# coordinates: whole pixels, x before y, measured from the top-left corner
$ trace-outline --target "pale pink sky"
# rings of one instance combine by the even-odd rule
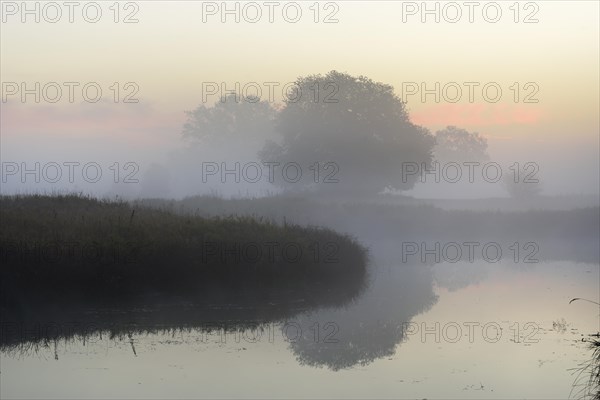
[[[538,1],[537,23],[523,24],[525,2],[520,2],[520,22],[515,24],[509,2],[500,2],[504,15],[498,23],[488,23],[477,13],[473,24],[463,19],[457,23],[427,21],[422,24],[418,15],[402,22],[402,2],[337,2],[336,24],[315,23],[308,3],[302,3],[304,17],[294,25],[275,15],[275,22],[221,22],[218,16],[202,22],[202,2],[141,2],[135,14],[140,22],[132,24],[114,23],[107,3],[100,3],[105,9],[101,21],[92,25],[76,16],[75,23],[21,22],[19,15],[10,15],[2,25],[0,65],[3,83],[98,82],[103,90],[103,100],[95,104],[85,103],[77,91],[74,103],[21,102],[17,94],[2,104],[2,158],[26,158],[24,138],[68,140],[93,137],[107,142],[137,144],[153,155],[182,146],[179,133],[185,120],[184,111],[196,108],[201,103],[203,82],[225,82],[228,88],[252,82],[278,82],[281,86],[301,76],[337,70],[367,77],[393,85],[400,96],[404,83],[412,82],[432,87],[435,83],[496,82],[504,91],[501,100],[494,104],[484,101],[479,90],[472,104],[464,96],[456,103],[433,101],[431,96],[423,103],[418,95],[407,99],[412,120],[434,131],[448,125],[457,125],[488,137],[491,151],[498,159],[508,159],[520,153],[529,158],[546,157],[549,164],[573,168],[573,162],[582,162],[587,170],[598,165],[599,107],[599,3],[591,1]],[[123,86],[132,81],[139,87],[138,104],[114,103],[110,86],[118,81],[121,99],[128,93]],[[536,103],[523,103],[527,81],[537,84]],[[511,86],[517,81],[522,101],[514,103]],[[534,151],[545,143],[544,155]],[[331,10],[321,9],[320,20]],[[276,91],[276,101],[281,102],[281,93]]]

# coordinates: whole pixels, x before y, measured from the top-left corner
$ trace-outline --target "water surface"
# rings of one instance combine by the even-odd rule
[[[568,303],[572,297],[594,298],[598,295],[599,265],[567,262],[549,262],[526,264],[477,262],[469,263],[408,266],[404,264],[371,266],[369,286],[363,295],[344,307],[325,308],[303,312],[300,306],[290,318],[263,323],[260,318],[244,322],[244,327],[236,320],[208,320],[194,327],[153,324],[153,319],[138,318],[145,310],[138,310],[135,321],[112,332],[95,330],[91,324],[86,335],[74,335],[37,343],[26,343],[5,347],[1,354],[1,393],[3,398],[176,397],[323,397],[358,398],[370,397],[395,398],[568,398],[575,378],[572,370],[589,358],[590,353],[582,339],[599,329],[598,307],[588,303]]]

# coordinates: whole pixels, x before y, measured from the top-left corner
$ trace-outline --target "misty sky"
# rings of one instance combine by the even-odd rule
[[[431,95],[423,103],[418,95],[406,98],[412,121],[434,131],[453,124],[488,137],[491,158],[504,163],[538,161],[546,194],[599,193],[599,48],[598,3],[593,1],[537,1],[536,23],[515,23],[508,3],[501,2],[503,15],[499,23],[484,22],[480,8],[474,11],[475,22],[469,24],[466,7],[459,23],[435,22],[432,15],[422,24],[420,14],[406,16],[408,22],[403,22],[403,2],[337,2],[336,23],[314,23],[309,3],[302,3],[303,16],[297,24],[287,23],[276,8],[272,24],[264,14],[258,23],[220,21],[220,14],[207,16],[203,23],[202,2],[176,2],[137,2],[136,24],[113,23],[108,3],[102,3],[103,17],[96,25],[85,22],[76,10],[74,23],[69,23],[65,14],[59,22],[20,22],[20,15],[3,15],[0,63],[3,83],[98,82],[103,89],[103,99],[95,104],[85,103],[76,88],[74,103],[63,100],[57,103],[27,101],[24,105],[16,95],[2,103],[2,161],[91,159],[136,161],[143,165],[168,162],[168,153],[184,145],[180,137],[186,111],[202,104],[202,82],[225,82],[229,88],[251,82],[291,82],[300,76],[337,70],[391,84],[401,96],[404,82],[415,82],[433,88],[436,82],[480,82],[473,103],[469,103],[466,86],[459,102],[435,101]],[[113,103],[110,87],[113,82],[133,82],[139,87],[138,104]],[[481,86],[496,81],[504,92],[496,104],[482,100]],[[530,92],[522,87],[531,81],[540,89],[533,97],[538,103],[523,103],[523,96]],[[518,81],[521,99],[516,104],[510,87]],[[524,9],[521,1],[520,20],[534,10]],[[320,20],[334,8],[325,10],[321,2]],[[275,89],[275,102],[281,102],[281,90]],[[218,100],[217,95],[208,97],[208,105]],[[120,19],[130,11],[121,9]]]

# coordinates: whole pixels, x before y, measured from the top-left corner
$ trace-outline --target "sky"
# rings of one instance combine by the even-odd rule
[[[260,86],[262,98],[281,104],[283,86],[301,76],[338,70],[393,85],[397,94],[406,100],[412,121],[434,131],[453,124],[487,137],[492,158],[510,164],[515,161],[539,161],[548,194],[597,194],[599,190],[599,6],[597,1],[480,2],[472,10],[462,2],[345,1],[335,2],[275,2],[270,23],[268,2],[229,2],[226,7],[237,12],[225,14],[221,2],[179,1],[121,2],[116,9],[112,2],[81,2],[73,11],[71,24],[68,9],[63,3],[2,2],[1,50],[2,110],[0,153],[3,161],[87,158],[137,160],[144,165],[168,162],[168,154],[184,145],[180,136],[186,110],[218,101],[221,93],[207,94],[202,87],[211,82],[230,88]],[[100,101],[93,103],[85,99],[81,88],[91,82],[88,99],[94,99],[96,86],[103,90]],[[32,93],[21,98],[21,83],[31,90],[40,81],[40,103]],[[22,5],[39,10],[39,23],[35,14],[24,14]],[[272,100],[265,82],[277,82]],[[56,87],[61,87],[62,99],[52,103]],[[68,82],[77,82],[70,102]],[[424,96],[422,88],[438,93]],[[438,16],[423,12],[438,9]],[[123,103],[127,96],[138,103]],[[55,81],[44,94],[43,86]]]

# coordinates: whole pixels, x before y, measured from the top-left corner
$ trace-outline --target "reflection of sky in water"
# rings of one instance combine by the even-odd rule
[[[2,354],[1,397],[87,397],[131,396],[136,397],[263,397],[268,394],[274,397],[403,397],[503,398],[510,397],[567,398],[575,376],[569,371],[591,355],[580,338],[599,329],[598,307],[585,302],[568,304],[572,297],[598,298],[599,265],[564,263],[541,263],[523,268],[517,265],[472,264],[471,268],[480,267],[482,272],[476,274],[466,265],[453,269],[447,264],[417,268],[399,267],[381,268],[372,275],[372,287],[360,300],[342,310],[323,310],[294,318],[289,321],[303,328],[304,337],[293,344],[286,342],[279,325],[269,325],[258,341],[252,342],[253,332],[247,332],[237,342],[234,333],[225,333],[226,343],[219,334],[203,335],[196,331],[134,336],[111,340],[106,336],[63,342],[26,354],[15,352]],[[334,371],[330,368],[358,361],[366,364]],[[553,322],[564,320],[566,330],[553,327]],[[324,325],[331,321],[340,329],[335,332]],[[328,334],[339,343],[322,343]],[[35,384],[25,384],[28,376],[36,376]],[[436,342],[436,321],[439,325],[439,343]],[[315,328],[320,334],[318,344],[314,341]],[[304,365],[310,363],[326,367],[315,368]],[[430,329],[425,336],[421,335],[423,327]],[[457,337],[457,325],[463,336]],[[287,336],[296,336],[291,328]],[[483,331],[485,323],[488,327],[486,336]]]

